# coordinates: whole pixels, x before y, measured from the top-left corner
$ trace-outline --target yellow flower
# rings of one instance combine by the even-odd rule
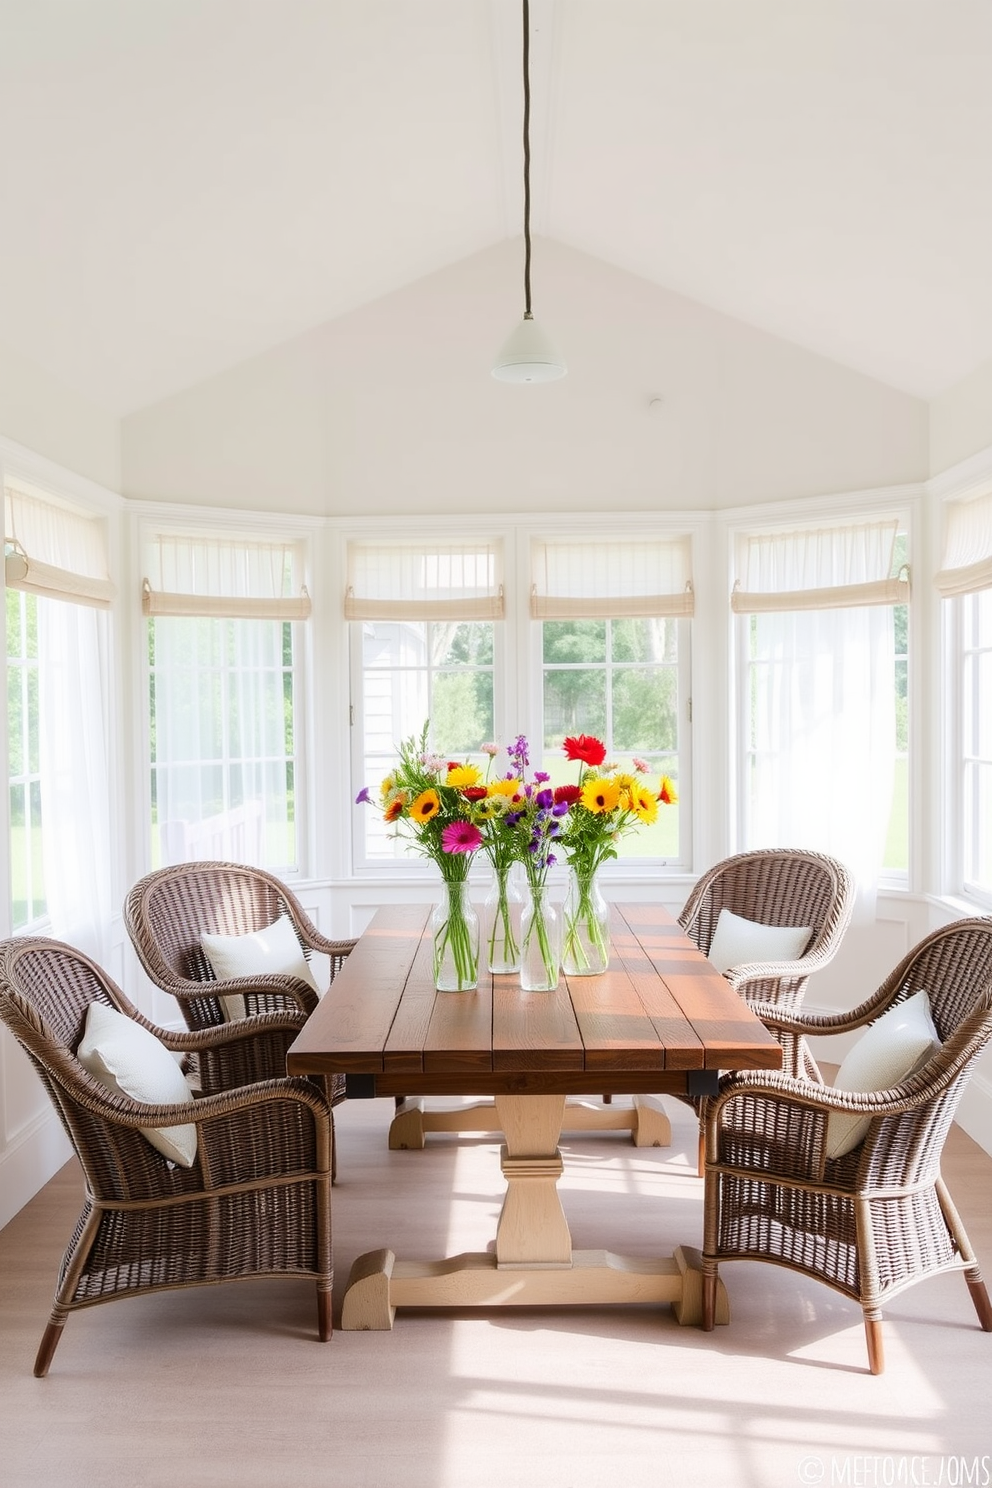
[[[581,805],[592,813],[601,814],[610,812],[618,807],[620,800],[620,788],[616,781],[603,777],[593,777],[582,786]]]
[[[475,766],[466,764],[467,765],[456,765],[448,770],[445,784],[456,789],[463,789],[472,787],[478,784],[482,777],[479,769]]]
[[[658,799],[665,804],[674,804],[678,802],[678,795],[674,783],[669,776],[665,775],[661,777]]]
[[[393,776],[389,775],[382,780],[380,792],[383,803],[389,798],[395,787],[395,780]]]
[[[409,809],[410,815],[416,822],[423,823],[429,820],[437,814],[440,808],[440,799],[436,790],[430,789],[423,792],[414,800]]]
[[[658,809],[658,801],[654,794],[644,786],[636,786],[632,795],[631,808],[641,821],[647,824],[651,824],[657,819]]]
[[[521,783],[515,779],[501,779],[490,782],[487,788],[490,796],[504,796],[511,799],[519,793]]]

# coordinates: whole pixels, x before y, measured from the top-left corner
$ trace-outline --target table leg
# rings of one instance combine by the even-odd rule
[[[391,1329],[397,1307],[553,1306],[621,1302],[670,1302],[680,1324],[701,1324],[701,1264],[698,1252],[680,1246],[671,1258],[653,1260],[621,1256],[604,1250],[573,1251],[557,1185],[563,1166],[557,1144],[564,1112],[564,1096],[497,1096],[497,1117],[507,1139],[500,1156],[507,1189],[497,1228],[495,1252],[469,1253],[434,1262],[398,1262],[391,1249],[364,1254],[354,1264],[343,1304],[342,1329]],[[715,1322],[730,1321],[726,1294],[719,1282]]]

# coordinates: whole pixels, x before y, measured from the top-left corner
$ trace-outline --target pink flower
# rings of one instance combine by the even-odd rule
[[[480,747],[480,752],[494,759],[500,752],[500,746],[494,743],[483,743]]]
[[[648,773],[650,769],[648,762],[638,757],[633,757],[632,761],[634,769],[640,773]]]
[[[482,843],[482,834],[477,826],[467,821],[455,821],[446,826],[442,832],[441,840],[443,850],[448,853],[472,853],[479,849]]]

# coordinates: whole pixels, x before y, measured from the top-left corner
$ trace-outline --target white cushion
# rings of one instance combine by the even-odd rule
[[[89,1073],[109,1090],[126,1095],[139,1102],[156,1105],[192,1103],[193,1097],[176,1060],[156,1036],[129,1017],[96,1001],[89,1006],[82,1040],[77,1050],[77,1059]],[[194,1164],[197,1146],[196,1124],[162,1128],[139,1128],[147,1140],[170,1160],[187,1168]]]
[[[724,908],[720,912],[708,957],[712,965],[723,974],[733,966],[745,963],[775,961],[793,961],[800,957],[807,946],[811,933],[810,926],[772,926],[748,920]]]
[[[201,944],[218,982],[239,977],[272,974],[293,975],[319,991],[308,962],[304,955],[291,920],[284,915],[260,931],[240,936],[228,936],[206,933],[201,934]],[[242,1018],[246,1015],[243,995],[224,997],[218,993],[227,1020]]]
[[[849,1091],[870,1092],[890,1089],[920,1068],[940,1047],[940,1040],[932,1020],[927,992],[922,990],[892,1007],[867,1029],[845,1056],[834,1082],[834,1088]],[[834,1112],[828,1118],[825,1149],[828,1158],[837,1158],[852,1150],[866,1135],[871,1117]]]

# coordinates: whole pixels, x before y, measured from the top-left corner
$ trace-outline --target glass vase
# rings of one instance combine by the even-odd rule
[[[596,871],[585,872],[570,866],[563,912],[562,967],[567,975],[595,975],[606,971],[610,960],[609,909],[600,890]]]
[[[556,989],[559,978],[561,943],[561,917],[556,907],[550,903],[546,888],[530,886],[521,919],[520,985],[524,991],[551,991]]]
[[[484,945],[490,971],[497,974],[516,973],[520,966],[520,949],[521,919],[524,897],[521,892],[514,864],[510,863],[501,868],[494,865],[492,882],[484,905],[482,918]]]
[[[432,914],[434,984],[438,991],[462,991],[474,989],[478,982],[480,928],[478,915],[469,900],[467,882],[445,880],[442,884],[442,895]]]

